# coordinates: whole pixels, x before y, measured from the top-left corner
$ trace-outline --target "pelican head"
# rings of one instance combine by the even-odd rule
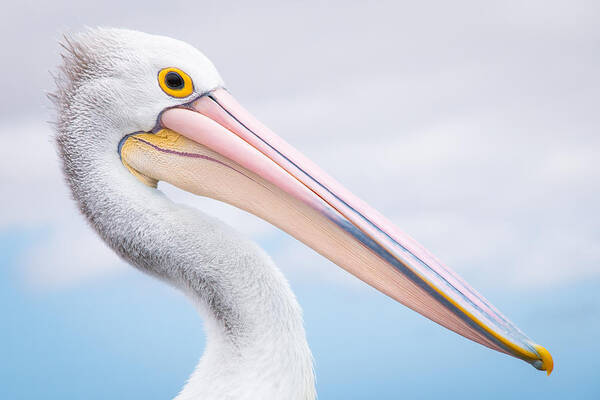
[[[54,97],[58,109],[57,142],[67,181],[82,212],[103,239],[120,255],[135,266],[178,287],[192,296],[206,319],[209,338],[206,351],[196,372],[179,398],[314,398],[311,355],[306,344],[299,308],[284,279],[262,251],[224,225],[194,209],[176,205],[155,188],[161,180],[192,193],[217,199],[249,212],[278,227],[376,289],[435,322],[471,340],[524,361],[549,374],[554,366],[549,352],[531,340],[461,278],[412,239],[347,190],[247,112],[228,91],[216,69],[206,56],[191,46],[174,39],[119,29],[92,29],[68,39]]]

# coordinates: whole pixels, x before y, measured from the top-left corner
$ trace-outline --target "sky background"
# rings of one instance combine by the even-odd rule
[[[555,370],[550,378],[524,363],[467,341],[401,306],[346,273],[290,237],[251,215],[211,200],[196,198],[162,183],[160,188],[177,201],[191,204],[226,221],[264,247],[286,274],[304,310],[308,338],[315,357],[318,389],[320,399],[476,398],[497,399],[600,399],[600,111],[600,9],[597,1],[405,2],[278,2],[169,1],[37,2],[23,0],[2,5],[0,83],[0,191],[0,399],[169,399],[177,393],[204,351],[202,322],[184,295],[122,263],[90,230],[70,199],[57,162],[48,121],[55,118],[43,92],[54,89],[50,73],[59,63],[57,42],[63,33],[98,25],[124,27],[181,38],[204,51],[216,64],[232,93],[260,119],[452,267],[554,356]]]

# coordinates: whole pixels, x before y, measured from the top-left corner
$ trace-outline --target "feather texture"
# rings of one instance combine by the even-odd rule
[[[161,110],[190,100],[166,97],[156,83],[156,72],[168,65],[180,67],[194,78],[194,96],[223,85],[216,70],[204,55],[186,44],[169,38],[116,29],[93,29],[65,39],[62,65],[56,78],[57,90],[51,97],[57,109],[56,141],[66,180],[82,213],[103,240],[130,264],[179,288],[190,297],[205,320],[207,335],[206,350],[197,367],[177,399],[312,399],[316,398],[311,354],[307,344],[300,308],[286,280],[271,260],[259,247],[219,221],[195,209],[173,203],[157,189],[147,187],[134,178],[121,163],[117,150],[120,139],[131,132],[152,130]]]

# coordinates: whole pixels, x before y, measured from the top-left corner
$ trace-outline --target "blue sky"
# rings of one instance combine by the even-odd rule
[[[598,280],[549,291],[511,292],[485,287],[487,294],[527,332],[535,331],[538,338],[552,351],[556,364],[554,374],[549,378],[522,362],[483,348],[443,329],[364,285],[359,288],[332,285],[299,283],[292,285],[304,309],[308,336],[315,358],[320,398],[377,399],[416,398],[483,398],[496,399],[519,398],[597,398],[600,394],[598,375],[600,345],[596,337],[600,329],[600,300],[597,294],[600,286]],[[40,233],[12,230],[2,234],[2,262],[5,267],[0,270],[0,310],[5,324],[0,334],[3,352],[0,374],[2,398],[97,399],[133,397],[151,399],[165,399],[175,396],[202,353],[204,339],[201,322],[190,303],[176,291],[134,270],[124,272],[118,276],[58,291],[34,293],[18,284],[19,256],[40,238]]]
[[[0,222],[0,399],[173,398],[203,352],[202,322],[189,302],[179,292],[128,267],[103,245],[79,215],[62,180],[47,121],[54,118],[44,94],[54,86],[48,73],[59,63],[57,41],[63,33],[89,24],[125,27],[181,38],[204,50],[215,63],[233,94],[257,117],[452,267],[532,338],[547,347],[555,358],[555,371],[549,378],[526,364],[464,340],[381,295],[268,224],[238,210],[161,185],[169,197],[215,215],[264,246],[288,278],[304,310],[308,338],[315,357],[319,396],[324,399],[467,398],[506,398],[591,399],[600,397],[599,349],[600,323],[600,172],[600,113],[596,112],[600,99],[600,6],[592,2],[419,2],[330,2],[326,5],[274,1],[197,3],[137,1],[11,2],[2,9],[9,16],[0,28],[0,44],[12,62],[0,63],[1,76],[20,78],[0,80],[2,117],[0,124],[0,179],[3,195]]]

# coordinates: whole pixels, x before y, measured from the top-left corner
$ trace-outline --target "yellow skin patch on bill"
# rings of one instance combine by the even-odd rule
[[[541,357],[542,359],[542,364],[541,369],[546,371],[548,376],[549,375],[550,375],[553,369],[553,360],[551,355],[547,349],[540,345],[534,344],[533,346]]]

